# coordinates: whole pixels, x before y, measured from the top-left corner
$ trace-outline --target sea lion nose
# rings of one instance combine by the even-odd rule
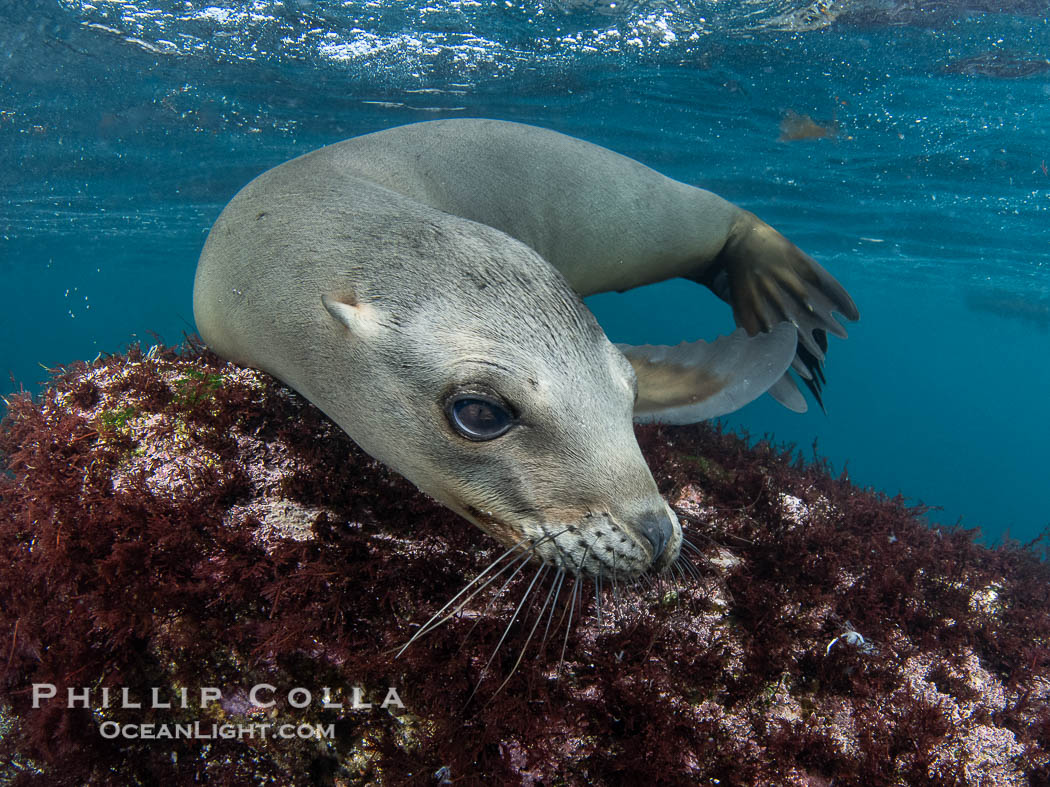
[[[638,528],[641,533],[649,542],[652,547],[654,564],[660,558],[672,536],[673,530],[673,524],[666,512],[654,513],[645,514],[638,524]]]

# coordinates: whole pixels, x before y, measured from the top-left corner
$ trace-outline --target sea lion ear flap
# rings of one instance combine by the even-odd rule
[[[340,323],[354,335],[363,337],[375,334],[379,326],[375,313],[374,307],[360,302],[354,292],[350,290],[341,290],[322,294],[321,301],[324,307],[333,318]]]
[[[797,347],[797,331],[791,323],[776,324],[771,331],[749,336],[743,328],[710,343],[702,341],[681,344],[675,347],[646,345],[616,345],[632,365],[638,379],[638,396],[634,411],[634,421],[674,424],[694,423],[733,412],[761,395],[777,382],[791,365]]]

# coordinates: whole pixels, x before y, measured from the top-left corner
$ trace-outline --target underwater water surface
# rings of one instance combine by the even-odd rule
[[[683,181],[708,188],[760,215],[813,255],[849,289],[862,313],[845,342],[833,338],[828,360],[827,413],[792,414],[765,397],[728,419],[733,426],[819,451],[857,482],[941,508],[932,519],[982,529],[986,539],[1031,539],[1050,523],[1050,417],[1050,28],[1044,4],[943,3],[930,12],[911,2],[597,2],[566,0],[521,3],[450,0],[428,2],[175,2],[171,0],[9,0],[0,7],[0,264],[5,300],[0,316],[4,392],[39,386],[49,367],[122,349],[130,342],[177,341],[193,330],[191,292],[197,256],[211,223],[241,185],[271,166],[327,143],[400,124],[444,117],[492,117],[541,125],[612,148]],[[667,343],[713,337],[732,330],[728,309],[697,285],[678,281],[588,300],[613,341]]]

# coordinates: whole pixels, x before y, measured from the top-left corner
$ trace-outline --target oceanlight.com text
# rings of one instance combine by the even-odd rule
[[[224,724],[202,724],[198,722],[180,724],[174,723],[123,724],[113,721],[106,721],[99,725],[99,731],[102,737],[108,739],[118,738],[144,740],[158,740],[191,739],[195,740],[236,739],[260,740],[277,739],[334,739],[334,724],[276,724],[272,723]]]

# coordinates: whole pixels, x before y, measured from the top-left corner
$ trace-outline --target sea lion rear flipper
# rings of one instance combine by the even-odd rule
[[[789,374],[786,373],[766,391],[781,405],[794,412],[803,413],[808,410],[808,405],[795,381]]]
[[[753,335],[786,320],[798,327],[798,348],[792,367],[823,409],[821,391],[825,380],[822,367],[828,345],[827,333],[846,339],[846,331],[834,316],[834,311],[851,321],[859,320],[859,312],[851,297],[831,274],[776,230],[753,214],[743,210],[734,225],[720,254],[701,276],[692,278],[708,287],[732,307],[735,321]],[[784,381],[770,388],[771,395],[787,408],[800,412],[805,411],[805,403],[792,377],[785,375]]]
[[[634,421],[676,424],[693,423],[733,412],[758,397],[781,379],[794,358],[797,341],[795,328],[789,323],[781,323],[766,331],[750,338],[743,328],[710,343],[702,341],[681,344],[675,347],[647,345],[617,345],[633,366],[638,380],[638,396],[634,411]]]

